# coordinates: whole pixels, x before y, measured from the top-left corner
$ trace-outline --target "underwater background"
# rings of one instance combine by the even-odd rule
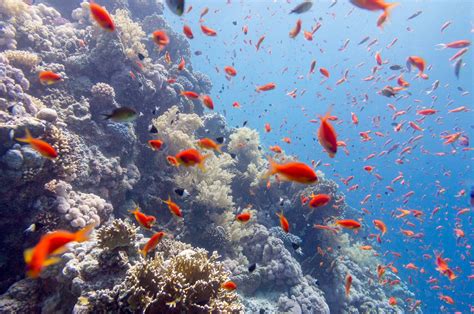
[[[468,313],[473,311],[472,210],[474,203],[472,156],[473,119],[471,90],[473,83],[471,42],[474,30],[472,1],[401,1],[391,9],[366,10],[363,4],[385,1],[313,1],[308,11],[289,14],[301,1],[186,1],[182,15],[178,8],[182,1],[126,0],[102,0],[95,3],[106,9],[115,27],[112,31],[105,15],[93,16],[89,2],[49,0],[39,1],[1,0],[0,5],[0,244],[0,313],[93,313],[102,312],[145,313],[457,313]],[[32,261],[23,257],[28,247],[38,251],[47,234],[59,230],[75,232],[94,224],[95,229],[88,238],[69,244],[68,249],[52,266],[44,261],[37,277],[31,278]],[[305,185],[281,170],[269,174],[270,158],[281,165],[302,162],[314,170],[318,181]],[[337,152],[332,159],[319,131],[327,111],[338,140]],[[19,141],[28,129],[34,137],[52,145],[57,157],[45,156],[44,147]],[[183,151],[196,148],[203,160],[199,167],[182,158]],[[156,232],[166,233],[146,255],[142,252]],[[326,204],[311,206],[315,194],[329,196]],[[137,212],[129,213],[138,207],[142,214],[155,218],[149,227]],[[222,149],[203,144],[204,137],[214,140]],[[302,27],[293,39],[290,34],[300,18]],[[413,56],[421,57],[426,64],[422,71],[415,62]],[[356,221],[360,226],[347,227],[341,220]],[[385,23],[378,23],[383,13],[391,13]],[[185,24],[192,30],[193,37],[182,32]],[[202,24],[216,32],[215,36],[201,29]],[[373,220],[382,221],[387,231],[383,231]],[[276,87],[256,91],[269,82]],[[458,48],[440,46],[458,41]],[[236,76],[225,71],[228,66],[235,68]],[[164,202],[170,198],[177,209]],[[401,87],[400,76],[409,84]]]

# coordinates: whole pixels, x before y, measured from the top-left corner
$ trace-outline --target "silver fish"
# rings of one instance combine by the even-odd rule
[[[367,36],[359,42],[358,45],[361,45],[368,41],[370,38],[370,36]]]
[[[296,6],[290,13],[291,14],[293,13],[300,14],[304,13],[310,10],[313,4],[312,1],[306,1]]]
[[[166,3],[169,9],[175,14],[179,16],[182,16],[184,12],[185,2],[185,0],[166,0]]]
[[[439,86],[440,82],[441,81],[437,80],[432,84],[432,86],[431,90],[427,91],[426,94],[429,95],[433,93]]]

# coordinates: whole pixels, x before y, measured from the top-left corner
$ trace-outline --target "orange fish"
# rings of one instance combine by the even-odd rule
[[[419,115],[432,115],[437,113],[438,111],[434,109],[421,109],[423,110],[418,110],[417,113]]]
[[[364,170],[370,173],[371,172],[373,171],[374,167],[372,166],[366,165],[368,166],[364,166]]]
[[[339,230],[335,228],[330,226],[314,224],[313,227],[316,229],[331,231],[335,234],[336,234],[340,231]]]
[[[115,30],[115,26],[113,21],[110,15],[105,8],[91,1],[89,5],[90,5],[90,11],[93,18],[100,26],[101,27],[106,30],[112,32]]]
[[[329,71],[325,68],[320,68],[319,71],[321,74],[327,78],[331,77],[330,76],[330,75]]]
[[[163,143],[163,141],[155,139],[156,140],[150,140],[149,139],[148,144],[152,150],[158,150],[162,147]]]
[[[152,33],[152,38],[154,42],[158,45],[159,49],[159,51],[163,50],[170,42],[170,40],[167,34],[164,30],[157,30]]]
[[[316,174],[312,168],[305,164],[300,162],[289,162],[281,164],[276,163],[269,157],[269,168],[268,172],[264,175],[265,178],[275,174],[278,174],[286,180],[300,183],[309,184],[317,182],[318,179]]]
[[[318,132],[318,139],[320,143],[326,151],[331,159],[333,158],[337,152],[337,136],[333,126],[328,120],[330,116],[330,109],[323,118],[320,116],[321,123]]]
[[[41,71],[38,76],[41,84],[44,85],[52,85],[58,83],[62,78],[60,75],[55,73],[51,71]]]
[[[271,146],[269,147],[271,151],[272,151],[276,153],[282,153],[282,150],[280,146],[276,145],[275,146]]]
[[[347,229],[357,229],[361,227],[361,225],[358,221],[350,219],[345,219],[343,220],[338,220],[335,222],[336,224],[337,225]]]
[[[259,39],[256,45],[256,50],[258,51],[261,45],[265,38],[265,35],[262,35]]]
[[[210,155],[201,155],[200,152],[195,149],[189,149],[181,151],[175,157],[178,163],[178,165],[182,164],[187,167],[196,165],[203,171],[205,171],[204,163],[205,161]]]
[[[168,51],[166,51],[164,58],[166,63],[169,64],[171,64],[172,61],[170,55]]]
[[[418,76],[423,78],[426,79],[429,77],[425,74],[424,75],[424,71],[426,67],[426,63],[424,59],[418,56],[409,56],[406,63],[408,69],[411,70],[411,66],[415,66],[419,71],[419,72]]]
[[[244,223],[248,222],[251,218],[251,213],[249,212],[243,212],[245,213],[241,213],[237,215],[236,216],[236,220],[240,222]]]
[[[202,138],[204,139],[199,139],[197,144],[202,148],[205,149],[214,150],[220,153],[222,152],[221,150],[222,144],[218,144],[214,141],[212,139],[206,138]]]
[[[221,284],[221,288],[226,289],[224,290],[232,291],[236,289],[237,287],[237,285],[232,281],[227,281]]]
[[[352,276],[349,274],[346,275],[345,286],[345,290],[346,296],[349,296],[351,286],[352,282]]]
[[[162,200],[164,203],[168,205],[168,207],[172,214],[178,217],[182,218],[183,216],[180,208],[176,203],[172,201],[170,196],[169,195],[168,200]]]
[[[359,120],[356,114],[352,112],[351,113],[351,119],[353,123],[353,124],[358,125],[359,121]]]
[[[181,91],[181,93],[180,94],[185,97],[189,99],[197,99],[199,98],[199,94],[195,92],[191,91]]]
[[[183,57],[181,57],[181,60],[178,66],[178,70],[180,71],[184,70],[185,66],[185,61]]]
[[[74,233],[67,231],[60,230],[45,234],[40,239],[37,245],[24,251],[24,259],[27,266],[27,276],[31,278],[37,278],[44,267],[54,264],[60,261],[60,258],[56,257],[51,257],[51,255],[57,255],[66,251],[66,244],[73,242],[83,242],[88,240],[90,232],[94,229],[94,225],[89,225]]]
[[[376,52],[375,57],[376,61],[379,66],[381,66],[383,62],[382,59],[381,54],[380,56],[380,52]]]
[[[224,70],[229,76],[233,76],[232,77],[237,75],[237,72],[235,68],[231,66],[226,66],[225,65]]]
[[[192,30],[189,25],[184,25],[183,28],[183,32],[188,39],[193,39],[194,37]]]
[[[214,30],[206,26],[202,25],[201,24],[201,29],[204,34],[208,36],[216,36],[217,34],[218,33]]]
[[[389,298],[389,305],[394,306],[398,305],[397,304],[397,301],[395,297],[393,297],[393,296]]]
[[[231,105],[235,108],[240,108],[240,106],[239,102],[235,102]]]
[[[265,127],[265,132],[267,133],[271,132],[271,127],[269,123],[266,123],[264,127]]]
[[[170,165],[177,167],[179,166],[179,163],[177,159],[173,156],[167,156],[167,160]]]
[[[399,4],[397,3],[387,3],[383,0],[350,0],[351,3],[356,6],[363,9],[371,11],[383,11],[382,15],[379,18],[377,24],[378,26],[382,26],[382,25],[388,18],[390,14],[391,9],[392,9]]]
[[[145,258],[149,252],[154,249],[155,249],[158,244],[161,240],[166,234],[165,232],[158,232],[154,234],[145,245],[144,247],[140,252]]]
[[[451,305],[453,305],[455,303],[453,299],[453,298],[450,297],[442,294],[439,295],[440,300],[441,300]]]
[[[327,194],[316,194],[318,195],[311,194],[311,198],[309,202],[308,203],[309,207],[314,208],[325,206],[331,201],[331,196]]]
[[[21,142],[28,143],[30,146],[44,157],[51,159],[58,157],[58,154],[56,150],[51,145],[44,141],[39,139],[35,138],[32,137],[30,132],[27,128],[25,131],[26,133],[26,137],[24,138],[16,138],[16,140]]]
[[[139,207],[137,207],[133,210],[130,210],[130,214],[131,212],[134,216],[137,222],[143,227],[147,229],[151,229],[151,228],[156,221],[156,218],[153,216],[149,216],[141,212]]]
[[[409,83],[405,81],[402,75],[400,75],[397,79],[397,84],[402,87],[409,87],[410,85]]]
[[[386,234],[387,228],[384,222],[380,220],[373,220],[373,224],[382,232],[382,236]]]
[[[360,246],[360,249],[363,250],[372,250],[372,246],[368,245],[364,245],[366,246]]]
[[[294,38],[300,33],[301,29],[302,22],[301,19],[298,19],[295,26],[290,32],[289,34],[290,38]]]
[[[279,218],[280,221],[280,225],[284,232],[287,233],[289,232],[289,223],[285,216],[284,215],[282,210],[280,213],[276,213],[276,214]]]
[[[267,91],[275,89],[276,85],[275,83],[267,83],[267,84],[259,86],[256,87],[256,91],[258,92],[263,91]]]
[[[214,104],[212,98],[208,95],[202,95],[201,98],[201,100],[206,107],[211,110],[215,109],[214,108]]]

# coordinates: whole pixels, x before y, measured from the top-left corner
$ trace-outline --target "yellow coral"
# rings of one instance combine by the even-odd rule
[[[124,9],[118,9],[114,16],[114,21],[118,30],[119,35],[124,48],[125,55],[129,58],[136,59],[139,52],[146,58],[148,57],[148,53],[146,47],[140,40],[142,38],[146,35],[139,24],[132,21],[132,20],[129,16],[128,11]]]
[[[31,52],[19,50],[7,50],[2,53],[8,60],[10,64],[14,66],[23,70],[32,71],[33,68],[38,65],[41,60],[36,54]]]

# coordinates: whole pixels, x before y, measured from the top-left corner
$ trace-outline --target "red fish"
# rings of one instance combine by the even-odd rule
[[[294,38],[300,33],[301,29],[302,22],[301,19],[298,19],[296,24],[295,27],[291,30],[289,34],[290,38]]]
[[[309,207],[314,208],[326,206],[331,200],[331,196],[327,194],[316,194],[318,195],[311,194],[311,198],[309,202],[308,203]]]
[[[199,98],[199,94],[195,92],[191,91],[181,91],[181,93],[180,94],[185,97],[189,99],[197,99]]]
[[[16,138],[16,140],[21,142],[28,143],[32,148],[43,156],[49,159],[53,159],[59,156],[56,150],[51,145],[44,141],[39,139],[35,138],[32,137],[30,132],[27,128],[25,131],[26,133],[26,137],[24,138]]]
[[[287,233],[289,232],[289,223],[285,216],[284,216],[283,212],[279,212],[281,213],[277,213],[275,214],[279,217],[280,223],[280,225],[284,232]]]
[[[345,290],[346,296],[349,296],[351,286],[352,282],[352,276],[349,274],[346,275],[345,286]]]
[[[412,65],[416,67],[419,71],[419,72],[418,76],[422,78],[427,79],[428,77],[424,72],[426,67],[426,63],[424,59],[418,56],[409,56],[407,60],[407,66],[410,71]]]
[[[204,163],[205,161],[210,155],[202,155],[195,149],[188,149],[182,151],[178,153],[175,157],[178,163],[179,164],[177,165],[182,164],[187,167],[197,165],[201,170],[205,171]]]
[[[58,83],[62,78],[60,75],[55,73],[51,71],[41,71],[38,76],[41,84],[44,85],[52,85]]]
[[[319,70],[321,74],[327,78],[331,77],[330,76],[330,75],[329,71],[325,68],[320,68]]]
[[[250,212],[243,212],[245,213],[241,213],[237,215],[236,216],[236,220],[240,222],[244,223],[248,222],[251,218],[252,216]]]
[[[224,290],[232,291],[236,289],[237,289],[237,285],[232,281],[228,281],[226,282],[225,282],[221,284],[221,288],[226,289]]]
[[[318,139],[320,143],[326,151],[331,159],[333,158],[337,152],[337,135],[332,124],[327,120],[330,116],[330,109],[326,114],[326,115],[322,117],[320,116],[321,123],[318,132]]]
[[[397,3],[388,3],[383,0],[350,0],[351,3],[358,7],[366,10],[375,11],[383,11],[382,15],[379,18],[377,24],[378,26],[382,26],[382,25],[388,18],[390,14],[391,9],[392,9],[399,4]]]
[[[270,146],[269,149],[274,152],[277,153],[282,153],[282,150],[280,146],[276,145],[274,146]]]
[[[165,232],[158,232],[154,234],[145,245],[144,247],[140,252],[145,258],[149,252],[156,248],[156,247],[159,243],[161,240],[166,234]]]
[[[214,108],[214,104],[212,98],[208,95],[201,95],[201,100],[206,107],[211,110],[215,109]]]
[[[134,216],[137,222],[143,227],[147,229],[151,229],[151,228],[156,221],[156,218],[153,216],[149,216],[141,212],[139,207],[134,208],[136,209],[130,211]]]
[[[226,66],[225,65],[224,70],[226,73],[228,75],[233,77],[237,75],[237,72],[234,67],[230,66]]]
[[[204,34],[208,36],[211,36],[212,37],[217,35],[217,32],[214,30],[206,26],[202,25],[201,24],[201,29]]]
[[[154,42],[158,45],[160,51],[164,49],[170,42],[170,40],[167,34],[164,30],[157,30],[152,33],[152,38]]]
[[[154,140],[150,140],[149,139],[148,144],[152,150],[158,150],[162,147],[163,143],[163,141],[155,139]]]
[[[194,37],[192,30],[189,25],[184,25],[183,28],[183,32],[188,39],[193,39]]]
[[[176,203],[172,201],[170,195],[168,199],[169,200],[161,200],[166,204],[167,204],[169,209],[172,214],[180,218],[184,217],[183,216],[180,208]]]
[[[459,40],[457,41],[456,41],[444,44],[445,43],[441,43],[437,45],[436,45],[440,50],[448,48],[453,48],[457,49],[461,48],[465,48],[469,46],[470,46],[471,42],[468,40]]]
[[[24,251],[24,257],[27,268],[27,276],[31,278],[38,278],[44,267],[54,264],[60,261],[60,258],[56,257],[51,257],[51,255],[55,255],[63,253],[66,249],[66,245],[71,242],[83,242],[88,240],[90,232],[94,229],[94,225],[89,225],[74,233],[67,231],[60,230],[45,234],[40,239],[37,245]]]
[[[267,83],[267,84],[259,86],[256,87],[256,91],[258,92],[263,91],[267,91],[275,89],[276,85],[275,83]]]
[[[101,27],[106,30],[112,32],[115,30],[115,26],[113,21],[110,15],[105,8],[91,1],[89,5],[90,5],[90,11],[93,18],[100,26]]]
[[[373,220],[373,224],[382,232],[382,236],[386,234],[387,228],[384,222],[380,220]]]
[[[285,180],[306,184],[316,183],[318,179],[316,174],[312,168],[305,164],[300,162],[289,162],[281,164],[276,163],[269,157],[269,169],[264,178],[268,177],[272,175],[277,174]]]
[[[184,70],[185,66],[185,61],[183,57],[181,57],[181,60],[178,66],[178,70],[180,71]]]
[[[262,35],[259,39],[256,45],[256,49],[257,51],[259,50],[261,45],[265,38],[265,35]]]
[[[337,225],[347,229],[357,229],[361,227],[361,225],[358,221],[350,219],[345,219],[343,220],[338,220],[335,222],[336,224]]]
[[[220,153],[222,152],[221,150],[222,144],[217,144],[216,142],[209,138],[202,138],[204,139],[199,139],[197,144],[202,148],[212,150],[214,150]]]

